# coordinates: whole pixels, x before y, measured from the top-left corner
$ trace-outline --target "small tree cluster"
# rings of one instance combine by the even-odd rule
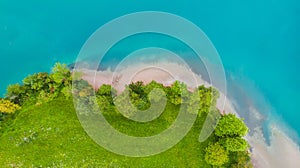
[[[18,84],[11,85],[7,88],[7,92],[6,97],[13,102],[17,104],[22,104],[29,100],[40,103],[51,100],[53,98],[59,95],[63,89],[63,93],[70,96],[72,78],[71,77],[71,73],[65,64],[56,63],[52,70],[51,75],[46,72],[37,73],[30,75],[23,79],[22,85]]]
[[[223,116],[222,116],[217,125],[215,129],[215,134],[218,138],[218,142],[216,142],[220,145],[228,152],[234,153],[239,152],[244,152],[248,149],[249,145],[246,140],[245,141],[242,137],[246,135],[248,131],[247,127],[242,120],[238,118],[233,114],[227,114]],[[239,156],[238,155],[237,160],[239,160]],[[212,163],[207,162],[210,164]]]
[[[209,113],[212,110],[216,110],[215,108],[216,102],[219,96],[219,92],[215,89],[212,87],[207,88],[203,85],[201,85],[192,93],[190,94],[190,98],[188,104],[187,111],[191,113],[200,115]]]

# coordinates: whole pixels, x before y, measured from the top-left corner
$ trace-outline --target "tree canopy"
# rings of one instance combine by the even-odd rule
[[[175,81],[171,86],[169,90],[168,96],[170,100],[170,102],[174,104],[174,105],[178,105],[182,103],[183,103],[183,102],[187,97],[188,95],[189,97],[189,93],[187,89],[187,85],[185,83],[177,81]]]
[[[244,136],[247,134],[248,130],[247,126],[246,126],[242,120],[238,118],[233,114],[227,114],[223,116],[222,116],[217,125],[215,129],[215,134],[220,137],[231,137],[240,136]]]
[[[229,160],[228,153],[221,144],[217,142],[218,143],[212,144],[210,144],[206,149],[205,157],[205,161],[209,164],[215,166],[220,166],[228,162]]]
[[[224,146],[226,149],[226,150],[234,152],[239,151],[243,151],[248,150],[246,149],[250,146],[249,145],[246,140],[240,137],[236,137],[230,138],[232,137],[228,137],[221,140],[224,142],[222,142]]]

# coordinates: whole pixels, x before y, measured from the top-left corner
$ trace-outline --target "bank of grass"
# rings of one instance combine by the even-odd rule
[[[15,119],[2,125],[2,131],[0,137],[0,167],[204,167],[212,167],[204,161],[205,149],[210,141],[214,141],[213,135],[206,141],[202,143],[198,143],[198,137],[205,118],[205,116],[198,117],[193,127],[186,137],[171,149],[157,155],[141,158],[136,158],[121,156],[110,152],[96,144],[85,132],[78,121],[72,100],[67,100],[62,95],[52,101],[38,105],[27,105],[22,107],[22,110],[15,114]],[[176,117],[179,107],[172,104],[168,103],[164,112],[160,117],[152,122],[145,124],[130,121],[118,113],[113,111],[105,116],[112,126],[124,133],[135,136],[147,136],[156,134],[164,130],[170,126]]]

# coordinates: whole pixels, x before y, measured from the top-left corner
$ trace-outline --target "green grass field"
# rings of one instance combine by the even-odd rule
[[[2,128],[0,142],[0,167],[205,167],[212,167],[204,161],[205,150],[208,141],[213,141],[214,137],[210,137],[210,139],[203,143],[198,142],[198,137],[205,117],[198,117],[193,127],[186,137],[182,140],[174,147],[164,152],[154,156],[139,158],[121,156],[110,152],[95,143],[85,132],[81,126],[74,109],[72,100],[67,100],[62,96],[50,102],[39,105],[29,105],[23,106],[22,110],[15,114],[14,119],[2,124]],[[164,112],[160,117],[149,123],[142,124],[129,120],[113,110],[105,116],[112,126],[120,131],[129,135],[140,136],[147,136],[156,134],[167,128],[175,120],[179,107],[169,103]]]

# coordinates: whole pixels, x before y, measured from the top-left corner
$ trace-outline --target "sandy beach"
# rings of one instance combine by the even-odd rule
[[[185,82],[190,90],[200,85],[211,86],[208,82],[202,79],[201,76],[197,75],[190,69],[185,66],[174,63],[166,63],[146,64],[142,63],[134,66],[130,66],[121,68],[115,72],[109,70],[105,71],[97,71],[85,69],[76,70],[83,73],[82,78],[90,83],[95,89],[99,88],[103,84],[111,84],[120,92],[124,89],[125,85],[132,82],[141,81],[148,83],[154,80],[167,86],[171,85],[176,80]],[[255,167],[262,168],[283,168],[281,167],[292,168],[299,167],[300,163],[300,150],[298,145],[294,142],[279,128],[273,125],[270,128],[271,135],[270,140],[270,145],[267,144],[263,135],[260,127],[258,127],[249,129],[254,130],[254,134],[244,137],[249,141],[251,148],[251,153]],[[226,99],[226,95],[220,92],[220,97],[217,103],[217,107],[222,111],[238,114],[235,109],[233,101]],[[250,115],[256,115],[259,119],[259,114],[257,112]]]

